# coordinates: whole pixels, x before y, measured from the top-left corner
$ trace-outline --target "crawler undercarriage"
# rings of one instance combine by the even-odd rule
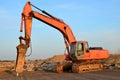
[[[89,72],[94,71],[98,71],[103,69],[103,64],[99,62],[93,61],[91,61],[87,62],[89,61],[86,62],[82,63],[84,62],[80,63],[72,63],[60,64],[56,66],[55,71],[56,72],[60,73],[64,71],[75,72],[76,73]]]

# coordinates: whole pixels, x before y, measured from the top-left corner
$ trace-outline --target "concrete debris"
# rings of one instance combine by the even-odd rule
[[[42,60],[41,59],[39,60],[30,60],[26,61],[26,63],[24,67],[24,70],[29,71],[36,71],[40,70],[49,71],[55,71],[55,67],[59,64],[64,64],[66,62],[64,53],[63,55],[56,55],[51,58],[46,59]]]

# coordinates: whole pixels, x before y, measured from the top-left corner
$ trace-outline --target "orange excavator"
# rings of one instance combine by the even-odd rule
[[[72,72],[81,73],[79,72],[94,71],[102,70],[103,68],[103,64],[98,60],[102,60],[108,58],[109,55],[108,50],[105,50],[100,47],[95,47],[89,48],[88,42],[86,41],[76,41],[76,39],[70,27],[65,23],[61,20],[53,16],[47,12],[43,10],[40,9],[29,2],[27,2],[22,12],[21,24],[20,28],[20,32],[22,32],[24,26],[24,28],[25,36],[23,37],[21,36],[19,37],[20,43],[16,48],[17,48],[16,68],[15,69],[17,73],[22,73],[23,71],[23,67],[25,63],[25,58],[27,50],[30,46],[31,39],[32,22],[32,18],[34,18],[54,28],[61,32],[63,36],[65,43],[67,52],[66,56],[66,60],[68,60],[72,62],[72,65],[70,65],[72,69]],[[65,65],[58,65],[56,68],[56,72],[59,72],[63,70],[64,66]],[[32,7],[34,7],[41,11],[43,13],[39,13],[37,12],[32,10]]]

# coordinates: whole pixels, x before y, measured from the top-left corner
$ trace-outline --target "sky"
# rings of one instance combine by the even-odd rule
[[[82,40],[88,41],[89,45],[95,47],[95,46],[99,47],[103,47],[105,49],[109,50],[110,53],[120,53],[120,0],[29,0],[31,3],[40,8],[46,11],[56,17],[62,19],[65,23],[69,25],[73,32],[77,40]],[[25,4],[28,0],[1,0],[0,3],[0,60],[15,60],[16,58],[17,52],[16,47],[19,43],[19,36],[22,35],[24,36],[24,33],[20,33],[19,30],[21,18],[21,13],[23,8]],[[65,51],[65,46],[62,34],[57,30],[35,19],[33,19],[31,40],[32,46],[32,55],[27,59],[38,59],[51,57],[54,55],[63,54]],[[30,48],[27,53],[28,55],[30,52]],[[39,11],[33,8],[33,10],[39,12]]]

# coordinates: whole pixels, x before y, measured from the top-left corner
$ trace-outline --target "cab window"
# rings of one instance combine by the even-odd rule
[[[75,54],[76,43],[73,43],[71,47],[70,52],[71,54]]]
[[[89,52],[89,47],[87,42],[86,45],[86,52]]]
[[[79,43],[77,47],[77,54],[78,56],[82,55],[84,51],[83,47],[83,43]]]

